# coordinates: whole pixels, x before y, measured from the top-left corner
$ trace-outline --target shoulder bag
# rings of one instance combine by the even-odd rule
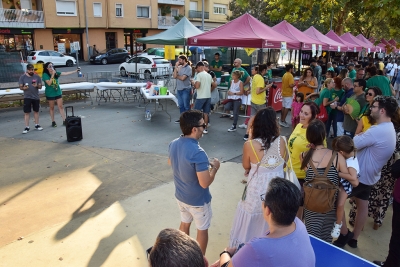
[[[303,184],[304,194],[304,208],[311,211],[318,213],[326,213],[332,210],[335,206],[335,202],[336,194],[339,188],[339,187],[330,181],[327,175],[334,159],[338,152],[333,152],[330,160],[324,172],[321,176],[318,171],[314,165],[311,158],[309,163],[315,174],[314,178],[312,180],[308,181]]]

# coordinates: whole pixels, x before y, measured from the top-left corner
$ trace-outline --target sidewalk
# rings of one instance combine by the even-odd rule
[[[0,144],[2,155],[0,189],[0,266],[65,266],[147,266],[145,250],[153,245],[159,231],[164,228],[179,226],[179,212],[175,201],[171,170],[167,163],[167,151],[169,142],[180,134],[179,126],[170,121],[164,113],[156,113],[151,123],[143,120],[144,109],[137,108],[137,103],[109,103],[98,106],[77,102],[71,104],[75,106],[75,114],[82,116],[84,140],[76,143],[66,143],[64,127],[51,128],[47,109],[42,109],[40,116],[43,132],[34,131],[22,136],[23,114],[21,109],[0,110]],[[211,188],[213,215],[208,248],[206,256],[212,263],[227,244],[235,210],[243,190],[241,182],[243,170],[240,161],[244,131],[240,129],[234,133],[226,132],[232,121],[212,114],[210,132],[199,141],[210,157],[218,157],[224,161]],[[390,206],[382,227],[374,232],[372,219],[368,219],[359,241],[359,248],[353,249],[346,246],[347,250],[369,260],[384,260],[387,254],[391,228],[392,210]],[[170,112],[174,121],[179,112],[171,105]],[[196,237],[194,225],[190,235]]]

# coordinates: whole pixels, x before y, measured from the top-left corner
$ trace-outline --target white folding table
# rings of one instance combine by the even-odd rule
[[[114,98],[112,99],[116,99],[112,93],[113,90],[118,92],[120,98],[124,99],[122,95],[122,90],[125,89],[135,87],[141,87],[146,85],[146,83],[129,83],[121,82],[123,83],[113,82],[101,82],[95,84],[96,88],[97,88],[96,101],[97,103],[97,98],[99,98],[98,104],[100,105],[101,98],[102,100],[103,98],[106,102],[108,97],[109,102],[112,96]],[[107,95],[106,97],[104,94],[105,92]]]
[[[144,87],[143,87],[140,89],[143,96],[148,100],[154,100],[155,107],[153,113],[150,114],[153,116],[155,114],[159,107],[160,105],[163,111],[168,114],[170,120],[171,122],[171,116],[167,111],[167,105],[168,107],[167,101],[170,100],[174,101],[178,108],[178,102],[177,98],[173,94],[169,92],[169,95],[152,95],[148,92],[150,91]],[[160,104],[161,100],[165,100],[165,110],[164,107],[161,103]],[[148,102],[145,106],[145,113],[147,110],[147,106],[152,102]],[[158,104],[158,108],[157,106]]]

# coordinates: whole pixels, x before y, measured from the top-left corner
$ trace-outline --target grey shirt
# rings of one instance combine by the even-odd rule
[[[381,168],[385,165],[392,155],[396,146],[396,135],[393,123],[389,122],[385,122],[370,127],[365,133],[355,136],[353,140],[357,149],[357,156],[360,168],[360,182],[367,185],[373,185],[378,182],[381,176]]]
[[[19,77],[19,85],[25,85],[27,82],[29,88],[27,90],[23,90],[24,94],[24,98],[34,99],[38,100],[40,99],[39,92],[39,91],[42,87],[42,82],[40,76],[39,77],[36,73],[32,76],[30,76],[26,74],[26,73]],[[32,85],[33,80],[36,80],[36,82],[38,86],[38,88],[37,88]]]
[[[191,79],[192,73],[192,69],[190,65],[188,63],[185,67],[181,67],[177,74],[179,76],[180,76],[184,75],[188,77],[182,81],[178,79],[176,80],[177,82],[177,90],[181,90],[191,88],[190,77]]]
[[[347,114],[344,114],[343,129],[348,132],[355,133],[357,126],[357,121]],[[354,94],[351,96],[349,97],[355,99],[360,105],[360,109],[361,111],[366,104],[365,93],[360,94],[362,95],[357,96]]]

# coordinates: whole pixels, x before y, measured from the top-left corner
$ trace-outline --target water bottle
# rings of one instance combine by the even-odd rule
[[[79,67],[77,68],[78,72],[78,77],[82,77],[82,75],[81,68]]]
[[[151,120],[151,114],[149,110],[146,110],[145,119],[147,120]]]

